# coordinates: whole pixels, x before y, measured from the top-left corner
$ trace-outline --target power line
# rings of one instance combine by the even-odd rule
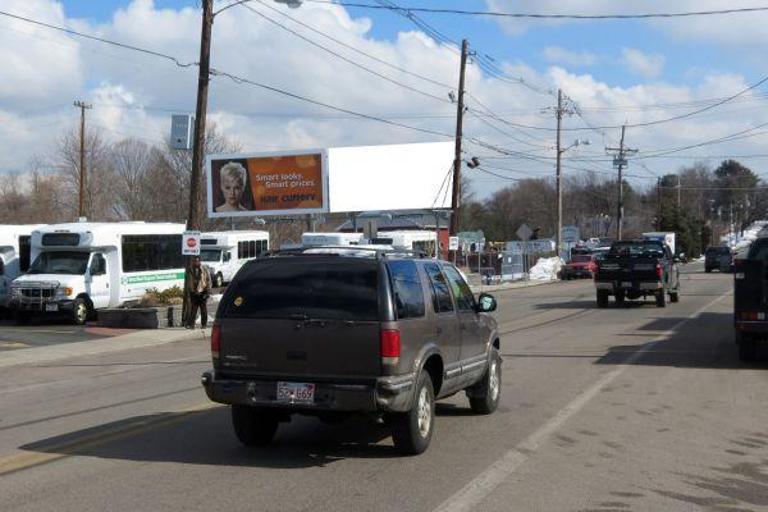
[[[344,56],[335,51],[312,40],[284,25],[263,13],[258,11],[246,4],[240,4],[245,8],[269,22],[279,27],[310,44],[350,64],[395,85],[411,91],[444,103],[450,103],[449,99],[439,96],[430,93],[391,78],[368,67]],[[255,0],[263,5],[259,0]]]
[[[76,31],[68,28],[55,25],[36,20],[4,11],[0,11],[0,15],[26,22],[32,24],[48,28],[79,37],[96,41],[106,44],[169,60],[179,67],[185,68],[197,65],[197,63],[185,63],[170,55],[120,42]]]
[[[341,6],[385,10],[402,11],[408,13],[414,13],[418,12],[425,13],[496,17],[538,19],[594,20],[619,19],[635,19],[672,18],[736,14],[742,14],[756,12],[768,11],[768,7],[737,8],[716,10],[654,13],[606,14],[560,14],[538,13],[523,13],[437,8],[410,6],[400,6],[396,7],[361,3],[342,0],[304,0],[310,2],[337,5]]]

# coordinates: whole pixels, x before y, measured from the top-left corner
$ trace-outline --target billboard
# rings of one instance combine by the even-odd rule
[[[327,211],[327,199],[326,158],[322,151],[245,155],[215,155],[208,158],[208,207],[209,217],[255,216],[266,215],[319,213]]]
[[[429,143],[352,147],[269,153],[214,155],[208,157],[208,192],[207,197],[209,217],[256,216],[378,211],[434,209],[450,209],[454,142]]]

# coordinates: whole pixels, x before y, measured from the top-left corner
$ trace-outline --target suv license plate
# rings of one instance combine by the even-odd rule
[[[315,384],[305,383],[281,382],[283,381],[277,383],[276,399],[278,402],[291,403],[314,403],[314,398]]]
[[[53,303],[55,304],[46,304],[45,307],[45,311],[48,312],[56,312],[59,310],[58,305],[58,304]]]
[[[622,288],[632,288],[632,282],[622,282],[621,285]]]

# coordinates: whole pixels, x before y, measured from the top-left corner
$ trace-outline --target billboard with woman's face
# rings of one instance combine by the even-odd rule
[[[324,156],[322,152],[317,152],[247,156],[249,155],[213,156],[209,159],[208,211],[210,217],[218,217],[316,213],[325,211],[327,191],[325,180]]]

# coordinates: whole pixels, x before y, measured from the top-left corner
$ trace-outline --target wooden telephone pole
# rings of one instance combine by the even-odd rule
[[[623,169],[628,163],[626,159],[627,155],[637,153],[637,149],[626,148],[624,144],[626,125],[623,124],[619,148],[606,148],[606,151],[614,153],[614,166],[618,168],[618,191],[617,214],[617,240],[622,239],[623,209]]]
[[[451,204],[452,212],[450,223],[450,235],[455,236],[459,229],[460,205],[461,181],[461,165],[462,161],[461,157],[462,147],[464,105],[465,81],[466,64],[469,51],[469,43],[465,38],[462,43],[458,96],[457,99],[457,120],[455,142],[455,156],[453,169],[452,190],[452,200]]]
[[[74,106],[80,109],[81,118],[80,121],[80,154],[79,177],[79,190],[78,215],[80,218],[87,217],[86,194],[87,189],[86,185],[87,177],[85,151],[85,111],[92,108],[92,105],[91,105],[79,100],[74,102]]]
[[[200,55],[194,135],[193,153],[190,186],[190,198],[186,226],[187,230],[199,231],[202,226],[202,206],[203,202],[202,189],[202,179],[205,144],[205,132],[207,109],[208,90],[210,79],[210,58],[212,27],[214,18],[213,7],[213,0],[202,0],[203,13],[202,18]],[[185,319],[187,319],[191,310],[190,305],[190,297],[188,291],[191,278],[192,258],[187,258],[183,310]]]

